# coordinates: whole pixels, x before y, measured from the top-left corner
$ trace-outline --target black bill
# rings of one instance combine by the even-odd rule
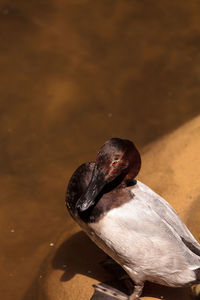
[[[98,170],[97,166],[95,166],[92,175],[92,177],[85,193],[81,196],[77,202],[76,207],[76,208],[79,212],[83,212],[85,211],[95,204],[95,200],[96,198],[102,190],[106,183],[103,171],[102,170]]]

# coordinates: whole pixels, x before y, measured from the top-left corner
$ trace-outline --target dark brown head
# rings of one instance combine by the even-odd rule
[[[77,202],[76,207],[79,212],[85,211],[95,204],[95,200],[104,187],[117,179],[120,184],[128,182],[134,179],[137,175],[140,169],[141,165],[141,160],[139,152],[131,141],[124,139],[116,138],[112,138],[105,143],[101,148],[97,155],[96,162],[93,171],[92,177],[85,194],[81,196]]]

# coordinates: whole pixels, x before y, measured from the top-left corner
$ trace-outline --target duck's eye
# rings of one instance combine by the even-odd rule
[[[117,158],[116,161],[115,159],[112,163],[112,166],[115,167],[119,161]]]

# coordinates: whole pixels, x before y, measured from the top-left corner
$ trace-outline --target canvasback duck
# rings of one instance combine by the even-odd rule
[[[196,240],[171,206],[160,196],[143,183],[135,179],[141,167],[141,160],[140,155],[134,144],[129,140],[117,138],[110,138],[100,149],[97,155],[96,162],[88,162],[83,164],[75,171],[70,180],[68,185],[66,197],[66,204],[69,212],[76,222],[81,226],[91,239],[123,268],[135,284],[134,292],[127,298],[131,300],[139,299],[141,295],[145,280],[168,286],[175,287],[182,287],[200,282],[200,245]]]

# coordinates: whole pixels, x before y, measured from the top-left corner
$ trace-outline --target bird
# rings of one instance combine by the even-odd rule
[[[111,138],[101,147],[94,162],[87,162],[78,167],[69,181],[66,194],[66,205],[70,214],[91,239],[100,248],[123,268],[135,285],[134,292],[127,298],[131,300],[140,299],[145,281],[148,281],[171,287],[184,287],[200,283],[200,245],[169,203],[145,184],[136,179],[141,167],[141,155],[132,141],[120,138]]]

